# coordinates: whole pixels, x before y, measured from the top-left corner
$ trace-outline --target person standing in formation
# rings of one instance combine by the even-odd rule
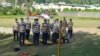
[[[66,38],[67,36],[66,37],[67,31],[66,32],[67,25],[68,27],[67,20],[65,18],[65,16],[62,21],[62,28],[61,29],[63,42],[65,43]]]
[[[47,21],[48,26],[47,31],[48,29],[48,39],[49,41],[50,37],[51,26],[49,18]]]
[[[59,38],[59,20],[57,19],[53,22],[52,27],[52,42],[55,43],[56,43],[58,38]]]
[[[66,39],[68,44],[69,43],[71,38],[72,38],[73,34],[73,23],[71,18],[67,24],[67,19],[66,21],[65,16],[62,21],[61,19],[60,23],[58,19],[54,20],[54,21],[51,25],[48,19],[48,22],[47,19],[44,19],[44,22],[42,24],[41,31],[40,28],[40,23],[38,22],[39,20],[38,19],[34,19],[34,23],[32,25],[33,38],[33,42],[35,45],[39,44],[40,31],[42,32],[42,40],[44,45],[48,44],[47,43],[47,39],[48,41],[50,37],[50,31],[52,31],[52,41],[53,43],[57,43],[57,39],[59,38],[59,31],[60,33],[62,41],[63,39],[64,44]],[[26,20],[26,21],[25,23],[23,18],[21,18],[21,22],[19,24],[18,19],[15,19],[14,25],[13,26],[13,30],[14,40],[17,40],[15,39],[19,40],[19,44],[22,45],[24,45],[25,37],[28,41],[29,39],[31,27],[31,22],[30,22],[28,17]],[[68,26],[68,35],[67,37],[67,33],[66,29]],[[19,37],[18,35],[19,33]]]
[[[26,23],[25,21],[26,25],[26,39],[29,40],[30,33],[31,25],[31,21],[30,23],[29,18],[26,18]]]
[[[20,35],[19,40],[20,45],[24,45],[25,38],[26,26],[26,25],[23,18],[21,18],[21,21],[19,25],[19,31]]]
[[[71,18],[68,23],[68,39],[70,40],[72,38],[73,32],[73,23]]]
[[[38,19],[35,19],[33,24],[32,25],[33,38],[33,42],[35,45],[39,44],[39,40],[40,32],[40,25],[38,21]]]
[[[19,24],[18,19],[15,19],[15,21],[13,25],[13,29],[14,41],[17,39],[18,41],[19,37],[18,38],[19,30]]]
[[[46,45],[47,44],[48,34],[49,36],[48,31],[48,26],[47,21],[48,20],[44,19],[44,23],[42,23],[42,27],[41,32],[42,30],[42,36],[43,44]]]

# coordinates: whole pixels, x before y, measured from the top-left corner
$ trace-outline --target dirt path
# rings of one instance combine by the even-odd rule
[[[74,32],[80,32],[78,31],[87,32],[93,34],[95,33],[96,34],[100,35],[100,29],[94,28],[74,28],[74,30],[73,28]],[[4,27],[0,27],[0,32],[3,33],[8,33],[12,34],[12,28]]]

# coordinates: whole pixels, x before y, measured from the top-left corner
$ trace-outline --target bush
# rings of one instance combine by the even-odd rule
[[[32,14],[36,15],[40,15],[42,12],[42,10],[37,9],[33,8],[32,13]]]
[[[78,11],[83,11],[80,9],[78,9]]]
[[[50,9],[50,15],[57,15],[57,13],[55,9]]]
[[[10,11],[12,15],[24,15],[24,10],[23,12],[21,8],[14,8]]]
[[[64,12],[74,12],[81,11],[76,9],[71,8],[73,9],[67,9],[67,8],[62,11]]]
[[[12,7],[2,7],[1,5],[0,10],[0,14],[3,15],[7,15],[9,11],[10,9],[11,11]]]
[[[23,15],[24,13],[21,8],[17,8],[9,7],[4,7],[0,6],[0,15]]]
[[[84,12],[99,12],[100,10],[92,9],[85,9]]]
[[[66,8],[66,9],[63,10],[63,12],[69,12],[70,10]]]

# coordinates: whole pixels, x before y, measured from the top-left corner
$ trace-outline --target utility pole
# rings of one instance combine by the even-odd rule
[[[57,56],[62,56],[60,54],[61,42],[61,23],[60,21],[59,28],[59,34],[58,45],[58,50],[57,53],[58,51]]]

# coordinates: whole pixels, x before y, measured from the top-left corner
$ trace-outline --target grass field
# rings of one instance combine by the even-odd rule
[[[31,53],[32,54],[36,55],[37,53],[37,49],[33,46],[28,46],[30,47],[24,46],[25,47],[21,48],[21,51],[17,52],[14,51],[14,47],[19,46],[18,44],[20,43],[17,41],[14,42],[11,34],[1,34],[0,32],[0,47],[1,51],[0,49],[0,55],[3,56],[20,56],[18,55],[24,51],[25,52],[29,51],[28,52],[32,52]],[[30,51],[35,51],[33,52]]]
[[[79,32],[74,32],[74,33],[73,37],[74,36],[70,43],[62,44],[61,47],[61,56],[100,56],[100,35],[96,34],[97,33],[92,34],[88,32],[87,32],[77,31]],[[34,56],[33,54],[39,54],[35,56],[51,56],[53,55],[57,56],[57,44],[50,45],[44,46],[40,43],[40,45],[38,46],[33,46],[35,45],[29,46],[25,46],[21,47],[21,50],[17,52],[15,52],[14,53],[13,48],[18,45],[18,41],[13,42],[15,41],[13,41],[13,36],[10,34],[0,33],[0,56],[19,56],[19,53],[26,52],[28,52],[30,55],[31,56],[33,55]],[[75,17],[66,17],[67,21],[71,18],[73,19],[74,24],[74,28],[82,28],[80,27],[87,28],[95,28],[100,27],[100,18],[91,18]],[[0,16],[0,27],[12,27],[13,21],[14,23],[14,18],[20,18],[25,16]],[[56,16],[53,18],[57,18],[61,20],[62,18],[63,17]],[[42,21],[44,20],[40,19],[40,23],[44,22]],[[30,36],[30,40],[32,41],[32,36]],[[33,22],[33,20],[30,21]],[[50,21],[53,22],[53,20]]]
[[[61,56],[100,56],[100,35],[87,33],[88,32],[78,32],[74,33],[74,36],[70,43],[66,44],[68,43],[65,44],[62,44],[61,47]],[[17,56],[20,54],[18,53],[27,52],[31,55],[30,56],[32,56],[32,55],[35,56],[33,54],[39,54],[36,56],[49,56],[56,55],[57,56],[57,44],[50,45],[44,46],[40,43],[40,45],[38,46],[33,46],[35,45],[29,46],[25,46],[21,47],[21,51],[15,52],[14,53],[13,49],[17,44],[18,46],[18,42],[17,41],[13,42],[13,40],[12,35],[6,34],[0,34],[0,55],[5,56]]]
[[[70,44],[66,44],[62,45],[61,50],[61,56],[100,56],[99,51],[100,53],[100,36],[94,35],[96,34],[91,34],[84,32],[78,32],[74,34],[74,37],[71,43]],[[57,46],[53,47],[49,49],[50,48],[46,49],[42,49],[44,50],[44,52],[40,52],[41,54],[41,56],[49,56],[53,54],[57,54],[57,47],[55,47]],[[47,54],[44,54],[45,53]]]
[[[81,27],[92,28],[96,28],[100,26],[100,18],[90,18],[76,17],[66,17],[67,21],[71,18],[72,18],[74,23],[74,27]],[[13,21],[14,23],[14,18],[19,18],[19,21],[21,17],[25,17],[23,16],[0,16],[0,27],[12,27]],[[55,18],[62,19],[62,17],[56,16],[54,16],[54,20]],[[39,20],[41,24],[42,22],[44,21],[40,19],[41,20]],[[30,21],[33,22],[33,20]],[[50,21],[53,22],[53,20]]]
[[[76,10],[78,9],[74,9],[68,10],[70,9],[64,9],[63,13],[64,12],[100,12],[100,10],[93,9],[89,9],[83,10],[80,9]]]

